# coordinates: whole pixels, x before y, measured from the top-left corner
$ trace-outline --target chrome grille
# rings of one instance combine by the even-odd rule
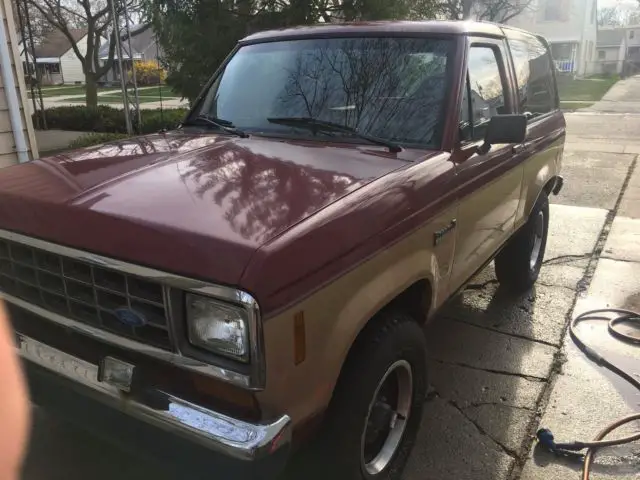
[[[14,242],[0,239],[0,290],[23,300],[72,319],[149,344],[168,349],[172,348],[168,325],[168,312],[162,285],[145,279],[56,254]],[[145,326],[131,326],[120,321],[114,312],[121,308],[136,312],[147,320]]]

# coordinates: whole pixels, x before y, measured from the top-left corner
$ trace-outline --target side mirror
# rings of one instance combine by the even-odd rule
[[[493,144],[518,144],[524,142],[526,137],[527,119],[526,114],[504,114],[491,117],[485,135],[483,144],[479,149],[479,153],[484,154],[488,152]]]

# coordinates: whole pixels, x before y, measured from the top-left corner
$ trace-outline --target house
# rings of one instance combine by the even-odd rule
[[[624,74],[637,73],[640,69],[640,25],[632,25],[623,27],[601,27],[598,32],[597,45],[597,61],[598,73],[617,73]]]
[[[43,85],[70,84],[77,84],[86,82],[82,65],[73,49],[70,39],[59,30],[55,29],[45,36],[43,40],[35,49],[35,64]],[[70,29],[70,33],[80,52],[84,54],[87,49],[87,29]],[[24,64],[27,60],[32,66],[34,63],[31,52],[22,50],[21,55]]]
[[[597,35],[597,42],[596,46],[597,52],[597,68],[596,73],[622,73],[627,48],[625,36],[628,34],[624,28],[600,28]]]
[[[561,72],[582,76],[593,73],[595,69],[595,55],[597,36],[597,0],[533,0],[532,5],[519,15],[507,21],[507,24],[528,30],[545,37],[550,44],[552,53],[557,69]]]
[[[38,157],[38,148],[30,115],[20,114],[28,111],[27,90],[24,79],[20,72],[19,38],[16,32],[11,2],[0,2],[0,168],[21,162],[25,162]]]
[[[126,32],[121,39],[121,44],[123,52],[123,66],[127,75],[131,68],[133,61],[152,61],[157,62],[162,55],[162,49],[157,43],[155,34],[150,24],[142,24],[130,27],[131,38],[130,41],[132,52],[129,52],[129,40]],[[120,82],[120,69],[118,60],[118,52],[116,48],[114,59],[116,60],[110,70],[101,78],[101,82],[108,83]],[[101,47],[99,54],[99,58],[103,65],[108,61],[109,55],[109,44],[107,43]]]

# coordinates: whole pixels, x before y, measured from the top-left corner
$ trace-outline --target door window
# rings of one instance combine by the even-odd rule
[[[555,82],[553,74],[553,62],[548,49],[537,37],[529,36],[525,39],[509,39],[508,43],[512,54],[517,81],[520,112],[529,112],[535,117],[552,111],[558,108]]]
[[[462,140],[471,141],[481,140],[485,134],[490,118],[495,115],[505,113],[504,80],[499,50],[495,47],[487,46],[471,46],[469,54],[467,80],[462,102],[461,127]]]

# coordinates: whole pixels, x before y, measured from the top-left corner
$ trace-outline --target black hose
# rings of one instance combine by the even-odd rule
[[[625,380],[640,391],[640,381],[618,367],[609,361],[584,342],[577,333],[577,326],[581,321],[590,320],[608,320],[608,332],[616,338],[630,344],[640,345],[640,339],[619,330],[617,326],[622,323],[632,324],[637,323],[640,327],[640,314],[631,310],[607,308],[588,311],[581,314],[574,318],[570,325],[570,335],[577,347],[590,359],[599,365],[608,369]],[[582,480],[589,480],[590,472],[596,450],[600,448],[625,444],[640,440],[640,433],[617,439],[605,440],[606,436],[620,427],[634,421],[640,420],[640,412],[620,419],[608,425],[591,441],[582,442],[576,441],[568,443],[556,443],[552,433],[546,429],[540,429],[537,434],[539,442],[554,453],[561,453],[572,452],[587,449],[583,465]],[[595,314],[614,314],[617,315],[613,318]]]

